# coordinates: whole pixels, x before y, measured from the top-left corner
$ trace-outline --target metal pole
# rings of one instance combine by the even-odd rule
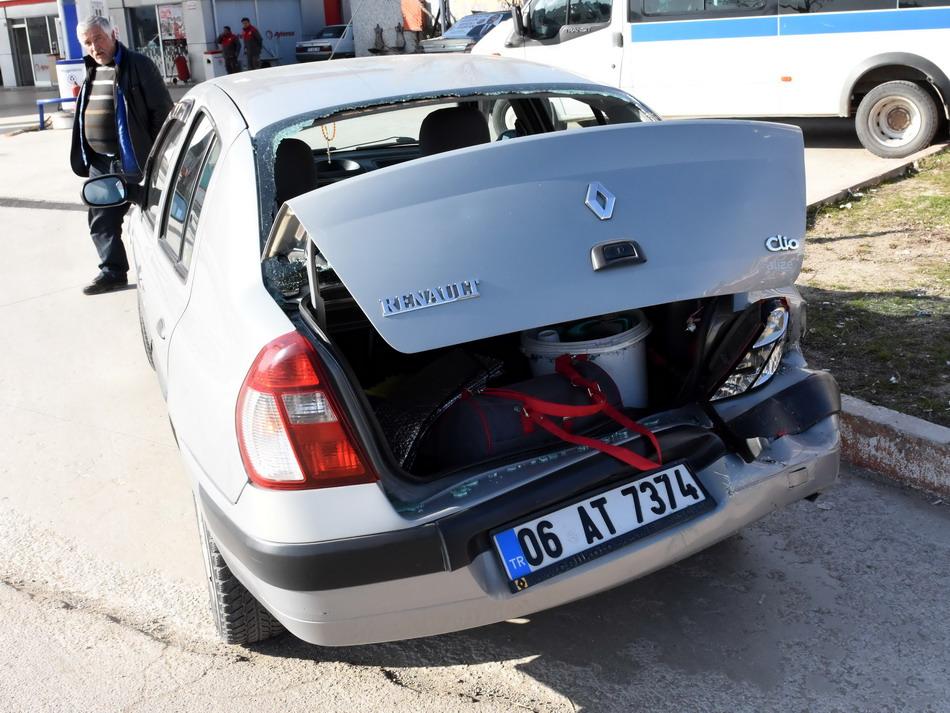
[[[444,35],[448,28],[447,18],[448,8],[448,0],[439,0],[439,6],[440,24],[441,34]]]

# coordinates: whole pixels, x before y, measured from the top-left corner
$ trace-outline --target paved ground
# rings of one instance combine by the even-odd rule
[[[945,652],[950,648],[950,569],[950,512],[948,506],[848,475],[837,489],[817,503],[802,503],[695,558],[626,587],[522,621],[415,642],[335,650],[319,649],[286,639],[249,651],[217,645],[211,633],[190,501],[154,379],[140,350],[133,289],[88,299],[78,292],[95,271],[95,257],[77,201],[78,181],[65,171],[66,133],[53,131],[0,138],[0,220],[5,257],[0,272],[0,405],[0,610],[0,711],[218,710],[425,711],[624,711],[641,708],[653,711],[950,711]]]

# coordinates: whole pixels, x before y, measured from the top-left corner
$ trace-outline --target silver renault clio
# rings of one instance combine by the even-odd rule
[[[831,487],[839,471],[838,388],[826,372],[808,369],[799,347],[806,312],[793,284],[802,264],[805,226],[803,148],[799,129],[765,122],[663,122],[630,95],[549,67],[494,57],[422,55],[289,66],[213,80],[193,88],[170,115],[139,184],[102,176],[83,187],[87,203],[134,202],[130,228],[145,350],[154,365],[195,497],[216,625],[225,641],[247,645],[286,630],[316,645],[348,645],[432,635],[519,617],[617,586],[700,551],[770,512]],[[506,121],[490,121],[502,101]]]

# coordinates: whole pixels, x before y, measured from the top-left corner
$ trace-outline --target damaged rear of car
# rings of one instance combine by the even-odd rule
[[[234,454],[216,464],[202,461],[194,434],[178,432],[195,487],[219,631],[231,643],[253,643],[285,627],[300,638],[323,645],[348,645],[432,635],[518,617],[619,585],[700,551],[770,512],[829,487],[837,476],[839,394],[830,374],[808,368],[799,349],[806,309],[793,285],[801,266],[805,231],[803,145],[798,128],[751,122],[661,122],[629,95],[560,74],[556,83],[529,64],[477,58],[465,70],[485,75],[466,86],[364,100],[300,113],[252,130],[266,306],[246,286],[232,289],[244,312],[217,302],[227,324],[268,336],[233,396]],[[511,104],[515,128],[496,133],[488,118],[499,100]],[[191,297],[191,311],[228,277],[210,261],[203,296]],[[170,400],[170,413],[190,432],[201,425]],[[204,388],[196,374],[191,401]]]

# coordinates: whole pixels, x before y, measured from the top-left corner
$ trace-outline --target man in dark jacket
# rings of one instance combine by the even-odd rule
[[[240,71],[239,56],[241,45],[239,37],[233,33],[230,26],[224,26],[223,31],[217,38],[217,44],[221,47],[222,53],[226,68],[228,74],[235,73]]]
[[[242,36],[249,70],[258,69],[261,67],[260,55],[262,48],[262,36],[256,27],[251,24],[249,18],[245,17],[242,20]]]
[[[133,180],[139,179],[152,146],[172,106],[172,101],[158,68],[146,57],[130,50],[117,41],[113,27],[106,17],[96,16],[78,23],[77,34],[85,50],[86,78],[77,100],[70,157],[72,169],[78,176],[91,177],[112,173],[122,174]],[[122,223],[128,204],[117,208],[89,208],[89,224],[91,236],[100,257],[100,274],[82,290],[86,294],[99,294],[127,286],[128,259],[121,239]]]

